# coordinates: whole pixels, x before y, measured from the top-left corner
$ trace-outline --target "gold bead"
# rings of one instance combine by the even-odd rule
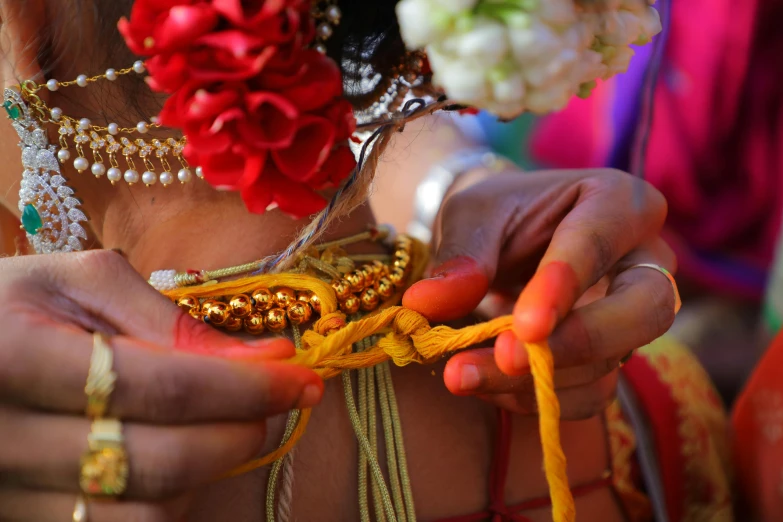
[[[265,325],[268,330],[275,333],[280,332],[286,329],[288,325],[288,323],[285,310],[281,308],[274,308],[267,311],[265,315]]]
[[[262,334],[265,330],[264,322],[264,318],[265,314],[260,312],[253,312],[243,320],[244,330],[248,333],[254,335],[258,335]]]
[[[389,272],[389,267],[379,260],[375,260],[372,265],[373,269],[375,273],[375,279],[376,281],[383,277],[387,276]]]
[[[261,311],[265,311],[269,310],[274,307],[275,303],[274,297],[268,289],[264,288],[259,288],[252,293],[252,298],[255,302],[255,306],[256,310]]]
[[[215,326],[224,326],[227,322],[230,316],[229,308],[226,303],[218,302],[212,302],[208,308],[203,308],[203,312],[205,313],[206,322]]]
[[[356,270],[351,273],[346,275],[344,279],[347,281],[351,288],[351,292],[359,292],[364,289],[365,280],[364,276],[360,270]]]
[[[216,299],[206,299],[201,305],[201,311],[205,313],[209,310],[212,306],[220,303],[220,301]]]
[[[342,280],[333,282],[332,285],[333,289],[335,290],[336,296],[339,301],[343,301],[351,296],[351,285],[344,279]]]
[[[321,312],[321,301],[319,297],[317,295],[313,294],[310,298],[309,303],[311,307],[316,313],[320,314]]]
[[[366,288],[362,293],[360,298],[361,302],[361,309],[365,311],[371,311],[378,307],[380,300],[380,296],[375,290],[371,288]]]
[[[200,308],[199,300],[191,296],[183,296],[176,301],[176,303],[183,311],[188,312],[195,308],[196,309]]]
[[[381,277],[376,284],[375,289],[380,297],[384,299],[391,297],[394,293],[396,289],[393,283],[386,277]]]
[[[376,279],[376,275],[374,269],[371,265],[366,265],[360,269],[365,281],[364,285],[366,289],[373,286]]]
[[[403,251],[397,251],[395,254],[394,267],[404,270],[406,269],[410,260],[410,255]]]
[[[229,305],[233,315],[238,318],[242,318],[246,317],[253,312],[253,306],[251,298],[244,294],[240,294],[230,298]]]
[[[309,321],[312,315],[312,309],[308,303],[298,301],[289,305],[286,311],[288,319],[292,325],[300,325]]]
[[[409,251],[412,247],[412,239],[408,236],[402,235],[398,236],[395,242],[397,249],[401,249],[407,251]]]
[[[283,288],[278,288],[275,292],[275,299],[278,307],[285,308],[296,301],[296,295],[295,291],[289,288],[281,287]]]
[[[388,277],[389,281],[391,281],[395,286],[399,286],[403,284],[405,279],[405,271],[398,268],[391,271]]]
[[[342,312],[349,315],[357,313],[360,309],[361,303],[360,299],[354,296],[352,296],[340,303],[340,308]]]
[[[243,321],[240,317],[233,315],[228,317],[226,322],[223,326],[224,329],[229,332],[237,332],[243,329]]]
[[[297,301],[308,304],[313,311],[319,314],[321,309],[321,304],[320,299],[315,293],[308,291],[302,291],[297,293]]]
[[[203,321],[204,314],[203,314],[199,308],[200,307],[196,307],[191,309],[188,313],[190,316],[197,320],[202,321]]]

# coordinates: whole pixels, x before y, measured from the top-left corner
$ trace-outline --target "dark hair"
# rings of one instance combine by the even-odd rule
[[[123,16],[129,15],[134,0],[48,0],[48,19],[57,22],[47,32],[40,35],[38,59],[45,77],[50,78],[55,74],[75,75],[86,71],[73,71],[62,59],[71,53],[92,53],[93,72],[102,71],[106,68],[124,66],[137,59],[125,45],[117,29],[117,21]],[[371,72],[387,77],[389,71],[399,64],[404,54],[404,47],[400,39],[395,12],[396,0],[338,0],[343,15],[342,20],[329,42],[328,53],[343,67],[347,93],[359,108],[383,86],[376,86],[366,93],[359,87],[361,78]],[[140,78],[132,75],[126,81],[120,82],[111,88],[121,88],[124,107],[118,106],[115,95],[112,105],[118,110],[126,111],[131,110],[137,115],[144,114],[158,97],[148,89]],[[86,23],[93,25],[98,42],[87,42],[80,38],[79,28]],[[91,89],[93,96],[112,96],[111,92]]]

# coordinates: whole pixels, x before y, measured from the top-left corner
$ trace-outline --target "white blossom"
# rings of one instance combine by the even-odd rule
[[[526,110],[542,113],[562,109],[575,94],[586,95],[595,86],[595,82],[626,70],[633,54],[630,45],[647,44],[661,29],[659,14],[647,0],[607,0],[591,5],[570,0],[401,0],[396,8],[403,40],[409,49],[425,49],[433,72],[433,81],[453,101],[491,111],[502,117],[511,118]]]

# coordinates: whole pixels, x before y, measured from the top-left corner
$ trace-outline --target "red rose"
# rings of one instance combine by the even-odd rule
[[[314,22],[310,13],[311,0],[137,0],[129,20],[121,20],[120,29],[128,44],[135,52],[152,56],[146,62],[149,83],[153,89],[171,94],[158,117],[162,125],[183,130],[188,142],[183,155],[190,163],[201,166],[206,180],[218,189],[239,191],[249,210],[260,213],[275,205],[285,212],[300,218],[318,211],[327,203],[316,191],[335,186],[349,176],[355,166],[355,158],[346,143],[356,128],[351,105],[342,98],[342,80],[339,67],[329,58],[308,47],[314,36]]]
[[[135,0],[129,19],[123,18],[118,22],[118,28],[130,49],[137,55],[148,56],[188,47],[195,40],[213,30],[219,22],[218,13],[211,4],[205,0]]]
[[[246,30],[262,34],[273,42],[280,43],[290,42],[299,35],[304,38],[305,43],[309,43],[314,35],[314,24],[310,13],[311,9],[311,0],[212,0],[213,7],[234,26]]]
[[[236,30],[226,30],[205,35],[192,42],[190,49],[171,54],[162,54],[149,59],[146,64],[151,78],[151,88],[163,92],[172,92],[178,89],[186,82],[199,81],[205,83],[248,79],[258,75],[271,57],[275,54],[276,50],[265,38]]]

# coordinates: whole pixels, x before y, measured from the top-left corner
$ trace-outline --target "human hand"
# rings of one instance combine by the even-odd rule
[[[89,522],[111,522],[123,520],[179,520],[188,508],[188,494],[260,454],[266,437],[265,418],[295,408],[313,407],[323,394],[323,381],[312,371],[279,361],[294,354],[293,344],[283,339],[247,343],[225,336],[182,313],[174,304],[151,288],[121,256],[107,250],[82,253],[0,259],[0,302],[4,303],[0,324],[0,521],[39,522],[70,520],[79,491],[80,456],[86,451],[91,423],[85,416],[86,399],[84,389],[92,354],[93,330],[109,334],[117,380],[107,415],[122,420],[130,473],[126,492],[119,502],[89,504]]]
[[[675,292],[664,275],[653,270],[629,269],[641,263],[657,264],[674,273],[676,261],[672,251],[658,235],[666,217],[666,203],[661,194],[645,182],[615,170],[570,171],[513,172],[497,175],[451,197],[444,206],[434,275],[412,286],[404,296],[403,304],[438,322],[464,317],[474,311],[490,289],[517,298],[513,310],[513,331],[498,336],[494,348],[480,348],[456,354],[449,360],[444,373],[445,386],[455,394],[480,396],[506,409],[523,414],[535,414],[535,398],[527,353],[523,343],[549,340],[556,366],[555,383],[564,419],[583,419],[600,413],[614,396],[619,364],[630,352],[662,335],[674,321]]]

